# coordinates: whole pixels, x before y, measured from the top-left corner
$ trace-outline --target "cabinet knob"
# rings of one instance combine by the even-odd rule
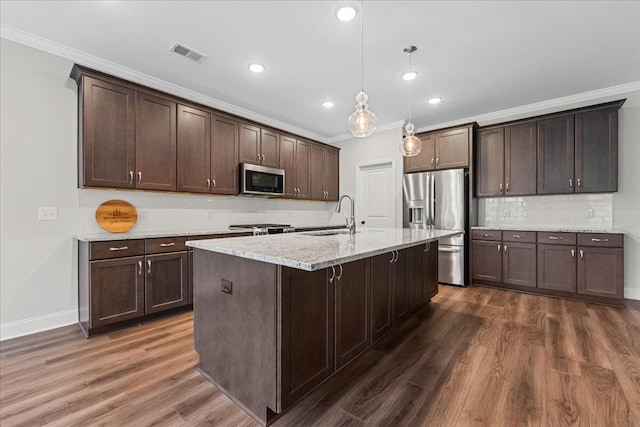
[[[431,165],[433,168],[434,164],[434,158],[432,158],[431,161]]]
[[[427,242],[425,245],[425,250],[424,248],[423,252],[428,252],[430,249],[430,242]]]
[[[151,270],[152,262],[151,260],[147,260],[147,266],[148,266],[147,270],[147,274],[151,274]]]
[[[579,177],[576,181],[577,187],[580,188],[581,188],[581,185],[582,183],[580,178]]]
[[[216,188],[216,181],[214,178],[212,181],[213,184],[213,188]]]
[[[339,264],[338,267],[340,268],[340,272],[338,276],[337,275],[337,280],[341,280],[341,278],[343,274],[343,268],[341,264]]]
[[[575,258],[575,249],[574,251],[572,248],[571,253],[572,258]]]
[[[141,184],[142,178],[142,172],[138,172],[138,184]]]
[[[491,234],[485,233],[481,235],[484,237],[490,237],[494,236]]]
[[[503,190],[503,185],[501,182],[499,185],[499,191],[502,192]]]
[[[570,178],[569,181],[569,188],[572,189],[573,187],[573,179]]]
[[[440,165],[439,164],[439,157],[437,157],[436,160],[436,166]]]
[[[207,179],[206,182],[208,188],[210,189],[211,187],[211,180],[209,179]]]
[[[137,273],[141,276],[142,275],[143,267],[143,263],[142,261],[138,261],[138,263],[139,273]]]
[[[584,257],[584,251],[582,250],[579,251],[580,257],[582,260]]]
[[[335,266],[333,266],[331,267],[332,271],[332,275],[329,279],[329,282],[332,283],[335,278],[336,275]]]
[[[501,250],[501,244],[498,244],[497,247],[498,252],[502,251]]]
[[[506,183],[505,188],[508,193],[509,190],[509,183]]]
[[[507,253],[507,245],[505,244],[503,248],[504,253]]]
[[[134,173],[133,171],[129,171],[129,184],[133,184],[134,182],[133,183],[134,177]]]

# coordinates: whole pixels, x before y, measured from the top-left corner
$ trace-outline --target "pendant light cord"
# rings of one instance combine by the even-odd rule
[[[363,72],[364,66],[364,33],[363,29],[364,15],[364,0],[362,0],[361,3],[361,92],[364,92],[364,70]]]
[[[411,91],[412,86],[412,82],[410,79],[409,84],[409,124],[411,124],[412,108],[412,100],[411,95],[412,89]],[[409,61],[410,65],[409,70],[411,73],[412,69],[412,52],[410,52],[409,55]]]

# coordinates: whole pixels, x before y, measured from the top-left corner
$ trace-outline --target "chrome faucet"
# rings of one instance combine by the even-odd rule
[[[337,213],[339,213],[341,209],[341,204],[344,198],[348,198],[351,203],[351,207],[350,216],[347,223],[347,228],[351,234],[355,234],[356,230],[355,219],[355,210],[354,201],[352,197],[347,194],[341,196],[336,206],[335,211]]]

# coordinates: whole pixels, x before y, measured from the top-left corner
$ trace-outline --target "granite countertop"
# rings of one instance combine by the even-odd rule
[[[347,233],[324,235],[318,231],[316,236],[308,233],[296,233],[262,236],[258,238],[246,237],[231,239],[213,239],[187,242],[187,245],[196,248],[309,271],[313,271],[339,264],[357,260],[429,242],[463,233],[462,231],[442,230],[417,230],[398,228],[360,228],[354,236]]]
[[[185,230],[163,231],[132,231],[124,233],[108,233],[110,232],[76,234],[73,236],[76,240],[88,242],[136,239],[163,237],[193,236],[200,235],[219,234],[221,235],[243,233],[251,230],[243,230],[223,228],[213,228],[204,230]],[[313,225],[297,225],[291,226],[297,229],[311,230],[312,229],[322,230],[329,229],[344,228],[344,225],[328,224],[315,224]]]
[[[473,230],[502,230],[525,231],[555,232],[589,233],[625,234],[625,231],[618,229],[602,229],[594,228],[574,227],[576,228],[568,227],[533,226],[513,224],[508,225],[494,226],[474,226],[470,228]]]

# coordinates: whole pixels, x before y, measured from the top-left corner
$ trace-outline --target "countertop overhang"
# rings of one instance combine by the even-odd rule
[[[311,235],[311,233],[296,233],[251,237],[242,237],[231,239],[222,239],[187,241],[187,245],[195,248],[309,271],[313,271],[413,246],[463,234],[462,230],[430,230],[394,228],[361,228],[355,234]]]

